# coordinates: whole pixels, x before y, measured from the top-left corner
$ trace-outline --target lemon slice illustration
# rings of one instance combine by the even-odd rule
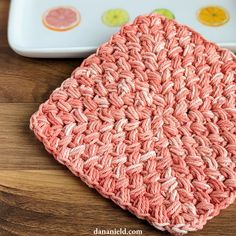
[[[112,27],[116,27],[121,26],[129,21],[129,15],[127,11],[122,9],[111,9],[104,12],[104,14],[102,16],[102,22],[106,25]]]
[[[199,21],[203,24],[209,26],[221,26],[225,24],[229,21],[230,17],[227,11],[223,8],[219,6],[206,6],[208,7],[201,8],[198,12],[197,16]]]
[[[169,10],[164,8],[159,8],[161,9],[156,9],[152,12],[155,13],[156,13],[166,17],[168,19],[175,19],[175,15]]]

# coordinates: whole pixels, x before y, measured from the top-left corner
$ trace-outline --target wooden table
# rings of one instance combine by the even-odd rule
[[[37,141],[33,134],[29,129],[29,119],[32,113],[37,109],[39,104],[47,99],[52,90],[59,86],[64,79],[68,77],[73,69],[82,62],[78,59],[62,59],[58,60],[52,59],[31,59],[22,57],[14,53],[9,47],[7,40],[7,17],[9,5],[9,0],[0,0],[0,121],[0,236],[11,236],[15,235],[28,236],[75,236],[93,235],[93,231],[97,228],[106,230],[123,228],[141,230],[145,236],[154,235],[169,235],[156,230],[143,221],[138,219],[126,211],[122,210],[109,200],[104,199],[94,190],[87,187],[84,183],[74,176],[66,169],[55,161],[44,149],[41,143]],[[222,212],[220,216],[210,221],[203,230],[189,235],[210,235],[214,236],[231,235],[236,236],[236,203]]]

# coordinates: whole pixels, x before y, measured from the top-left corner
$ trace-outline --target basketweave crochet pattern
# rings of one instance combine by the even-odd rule
[[[225,208],[234,201],[236,190],[236,175],[235,171],[236,155],[236,83],[236,65],[234,55],[227,50],[220,48],[189,28],[154,14],[146,16],[140,16],[131,24],[126,25],[106,43],[99,48],[96,53],[85,60],[60,87],[54,91],[50,97],[31,118],[31,128],[49,152],[53,154],[56,160],[65,165],[75,174],[105,197],[111,199],[122,208],[127,209],[139,218],[144,219],[157,228],[175,234],[182,234],[202,228],[206,221],[217,215],[221,209]]]

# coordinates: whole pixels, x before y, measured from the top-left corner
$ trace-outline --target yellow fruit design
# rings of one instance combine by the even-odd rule
[[[122,9],[111,9],[109,10],[108,10],[103,14],[102,19],[103,23],[107,25],[107,26],[114,27],[118,27],[128,22],[129,20],[129,15],[127,11]]]
[[[230,18],[228,12],[223,8],[219,6],[206,6],[208,7],[201,8],[198,13],[198,20],[203,24],[209,26],[221,26],[225,24],[229,21]]]

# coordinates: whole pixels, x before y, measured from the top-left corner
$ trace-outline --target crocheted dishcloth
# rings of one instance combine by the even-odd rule
[[[229,51],[221,48],[205,39],[193,30],[172,20],[167,20],[159,15],[152,15],[136,17],[134,23],[123,26],[120,31],[98,49],[96,53],[86,59],[61,86],[54,91],[50,97],[31,118],[31,128],[49,152],[53,154],[56,160],[65,165],[88,185],[94,188],[103,196],[111,199],[123,209],[127,209],[139,218],[144,219],[157,228],[175,234],[182,234],[202,228],[206,221],[217,215],[221,209],[225,208],[234,201],[236,190],[236,175],[235,171],[236,155],[236,82],[236,64],[234,55]]]

